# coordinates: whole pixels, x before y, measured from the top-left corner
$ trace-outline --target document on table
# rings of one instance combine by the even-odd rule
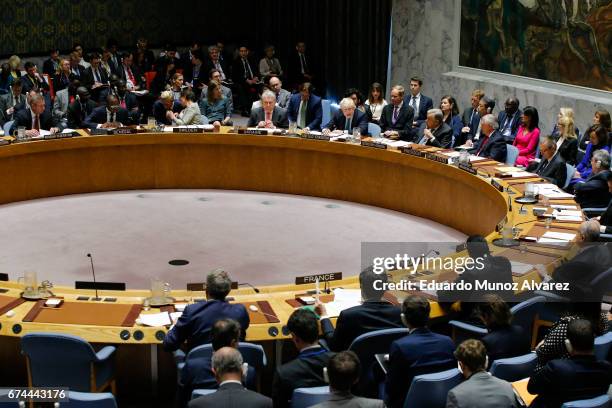
[[[570,210],[562,209],[555,214],[558,216],[573,216],[582,217],[582,211],[576,210]]]
[[[140,314],[139,318],[140,324],[153,327],[158,327],[170,325],[172,324],[169,313],[167,312],[159,312],[161,313],[147,314]]]
[[[550,206],[554,209],[561,210],[575,210],[579,207],[572,205],[552,205]]]
[[[529,272],[534,269],[533,265],[515,261],[511,261],[511,266],[512,274],[517,276],[521,276]]]
[[[582,222],[583,220],[584,219],[580,216],[571,216],[555,215],[555,217],[554,218],[559,221],[579,222]]]
[[[374,139],[374,141],[388,145],[388,146],[397,148],[404,147],[408,146],[412,144],[412,142],[408,142],[400,140],[394,140],[383,138],[381,139]]]
[[[576,234],[574,233],[566,233],[549,231],[542,235],[542,238],[561,240],[565,241],[569,241],[573,240],[576,236]]]
[[[334,300],[325,304],[325,306],[328,316],[333,317],[337,317],[344,310],[361,304],[361,290],[357,289],[343,289],[339,288],[334,290]]]

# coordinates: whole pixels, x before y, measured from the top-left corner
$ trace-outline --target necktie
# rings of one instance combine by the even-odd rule
[[[414,109],[415,113],[415,117],[418,117],[417,106],[416,96],[412,96],[411,103],[410,103],[412,108]]]
[[[470,117],[469,123],[471,126],[472,120],[473,122],[474,115],[476,111],[476,109],[472,109],[472,111]]]
[[[214,63],[215,67],[219,72],[221,75],[221,79],[224,80],[225,80],[225,75],[223,71],[219,62],[220,61],[218,61]]]
[[[302,100],[300,107],[298,122],[298,126],[301,128],[305,128],[306,126],[306,118],[307,102],[303,101]]]
[[[549,163],[549,161],[547,160],[543,160],[540,170],[541,171],[542,171],[546,168]]]
[[[271,121],[271,114],[269,112],[265,112],[265,118],[266,126],[268,126],[268,123],[272,122]]]
[[[243,58],[243,62],[245,74],[245,79],[252,79],[253,77],[252,72],[250,68],[250,66],[247,60]]]
[[[307,67],[304,54],[300,54],[301,69],[301,73],[304,74],[307,72]]]
[[[345,130],[349,132],[350,134],[351,130],[351,127],[352,117],[348,118],[346,118],[345,126]]]
[[[485,137],[481,142],[480,148],[476,154],[476,156],[480,156],[481,152],[485,149],[484,148],[488,142],[489,138],[490,137]]]
[[[396,106],[394,108],[392,120],[392,124],[395,125],[397,121],[399,113],[399,108],[400,107]]]
[[[126,105],[125,100],[126,99],[122,98],[120,100],[121,107],[127,109]]]
[[[115,113],[113,112],[111,112],[110,118],[110,122],[113,123],[115,122]]]
[[[100,79],[99,73],[97,68],[95,68],[94,71],[94,76],[95,82],[101,82]]]
[[[39,117],[39,115],[35,115],[33,129],[40,130]]]

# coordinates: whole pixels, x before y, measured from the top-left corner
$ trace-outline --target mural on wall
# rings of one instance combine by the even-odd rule
[[[464,66],[594,88],[612,92],[612,57],[610,53],[612,45],[612,0],[462,0],[459,65]]]

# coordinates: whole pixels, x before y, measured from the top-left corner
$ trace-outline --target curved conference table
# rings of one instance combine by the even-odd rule
[[[474,175],[451,165],[393,150],[386,150],[343,143],[281,136],[229,134],[230,128],[222,128],[220,133],[189,134],[169,133],[144,133],[129,135],[89,136],[19,143],[0,148],[0,172],[3,176],[0,204],[33,199],[74,194],[124,190],[158,189],[221,189],[284,193],[344,200],[398,211],[429,219],[456,229],[466,234],[482,234],[489,240],[499,237],[495,227],[507,217],[526,230],[537,221],[531,212],[520,214],[518,205],[508,208],[508,194],[491,185],[489,178]],[[55,286],[54,295],[64,297],[65,305],[71,304],[81,316],[72,316],[65,322],[38,322],[31,317],[38,304],[30,301],[18,303],[24,285],[17,283],[16,272],[8,271],[12,280],[0,283],[0,288],[9,291],[0,294],[0,299],[16,301],[10,317],[5,310],[0,316],[0,342],[34,331],[53,331],[78,335],[93,343],[149,344],[156,348],[168,329],[140,326],[134,322],[144,298],[150,295],[149,290],[100,291],[100,296],[117,298],[113,304],[77,300],[78,296],[92,297],[94,291]],[[314,286],[297,286],[287,282],[261,288],[259,294],[248,288],[231,291],[235,301],[245,303],[267,301],[277,320],[251,314],[252,323],[247,332],[247,341],[281,340],[289,337],[283,325],[295,307],[287,301]],[[113,306],[132,316],[120,325],[105,325],[104,321],[82,322],[84,314],[105,315]],[[191,301],[203,298],[204,292],[173,291],[171,295],[177,299]],[[357,288],[357,270],[354,275],[333,283],[332,287]],[[436,303],[432,301],[432,317],[438,317],[444,313]],[[520,279],[537,279],[537,273],[531,272]],[[0,358],[16,350],[14,346],[0,353]]]

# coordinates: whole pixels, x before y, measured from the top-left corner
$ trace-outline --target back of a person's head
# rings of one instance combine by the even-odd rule
[[[482,302],[478,304],[478,310],[479,314],[489,329],[497,329],[510,326],[512,319],[512,314],[508,305],[500,296],[492,294],[485,294]]]
[[[318,323],[315,315],[312,311],[305,309],[296,309],[290,316],[287,325],[288,330],[295,336],[306,343],[315,343],[318,337]]]
[[[455,358],[462,363],[464,367],[469,369],[472,373],[486,369],[488,361],[487,355],[487,351],[484,345],[480,340],[472,339],[468,339],[459,344],[454,353]]]
[[[379,274],[375,273],[373,266],[369,266],[360,273],[359,278],[362,296],[363,300],[380,300],[384,294],[386,290],[382,290],[383,285],[389,280],[385,271]],[[375,284],[376,281],[380,281],[379,283]],[[379,287],[378,291],[375,287]]]
[[[490,256],[490,252],[488,244],[486,240],[483,236],[479,235],[473,235],[467,238],[466,245],[469,256],[474,259],[479,258],[483,258],[487,256]]]
[[[572,302],[572,311],[574,315],[579,317],[582,319],[588,320],[591,324],[595,333],[600,335],[601,315],[601,302],[586,302],[575,299],[578,301]]]
[[[566,347],[570,353],[574,353],[589,354],[593,352],[595,335],[591,322],[585,319],[577,319],[570,322],[568,326],[567,333]]]
[[[360,361],[357,355],[352,351],[343,351],[334,355],[329,361],[327,368],[328,377],[330,386],[333,390],[345,392],[350,392],[352,386],[358,381],[361,368]]]
[[[211,331],[212,344],[213,350],[217,350],[223,347],[232,347],[238,343],[240,338],[241,328],[240,324],[236,321],[232,319],[218,319],[213,325]]]
[[[211,365],[217,377],[220,378],[227,374],[237,374],[242,375],[242,370],[243,360],[241,354],[237,349],[230,347],[223,347],[213,353]]]
[[[229,276],[225,271],[220,269],[216,269],[211,272],[207,275],[206,282],[206,292],[208,297],[217,300],[224,300],[229,293],[231,289],[231,280]]]
[[[425,327],[429,321],[430,309],[430,305],[427,299],[422,296],[416,295],[410,295],[405,298],[402,304],[402,319],[405,325],[411,328],[418,328]]]

